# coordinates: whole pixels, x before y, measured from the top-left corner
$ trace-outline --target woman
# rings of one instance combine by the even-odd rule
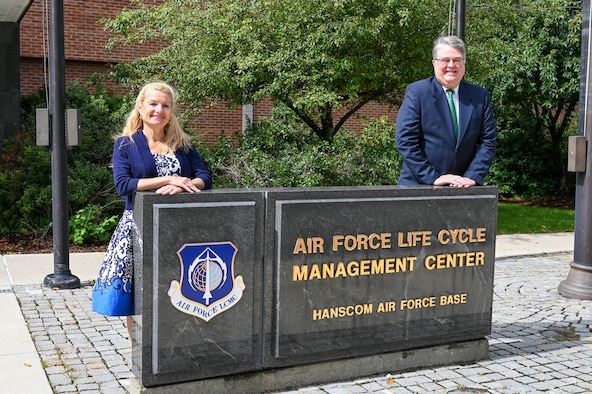
[[[138,95],[134,108],[129,114],[122,133],[117,137],[113,152],[113,173],[117,193],[125,199],[125,211],[110,241],[92,296],[93,311],[110,316],[128,316],[128,330],[131,330],[131,317],[134,313],[133,290],[132,280],[133,274],[132,237],[135,226],[132,216],[133,196],[136,191],[155,190],[156,194],[173,195],[183,191],[195,193],[212,187],[212,179],[199,154],[192,144],[188,135],[182,130],[174,113],[175,93],[169,85],[161,82],[154,82],[144,86]]]

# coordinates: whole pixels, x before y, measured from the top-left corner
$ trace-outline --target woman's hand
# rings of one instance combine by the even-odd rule
[[[192,193],[200,192],[201,190],[194,184],[190,178],[175,176],[169,178],[169,183],[157,189],[156,192],[158,194],[169,195],[173,195],[183,191],[186,191]]]

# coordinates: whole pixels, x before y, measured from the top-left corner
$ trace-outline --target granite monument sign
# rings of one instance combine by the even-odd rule
[[[459,362],[458,357],[476,359],[487,357],[486,335],[490,334],[498,195],[496,187],[461,189],[425,187],[408,188],[388,186],[344,188],[229,189],[171,196],[137,193],[134,211],[139,233],[135,249],[137,315],[134,319],[133,369],[142,391],[162,392],[206,389],[211,392],[227,390],[231,384],[240,384],[244,392],[268,391],[350,377],[354,374],[412,368],[422,364]],[[422,353],[432,354],[421,360],[388,364],[388,358]],[[344,366],[342,374],[317,376],[311,371],[321,371],[329,364]],[[366,368],[358,368],[361,359]]]

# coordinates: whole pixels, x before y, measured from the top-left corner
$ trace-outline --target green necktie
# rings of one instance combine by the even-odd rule
[[[454,102],[453,98],[454,92],[453,90],[447,90],[449,108],[450,108],[452,119],[454,131],[456,138],[458,138],[458,125],[456,108]]]

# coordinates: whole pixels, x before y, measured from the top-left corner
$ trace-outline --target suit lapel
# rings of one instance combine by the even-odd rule
[[[467,130],[472,114],[474,106],[472,102],[473,98],[469,91],[466,87],[464,81],[461,81],[459,88],[459,110],[460,114],[459,135],[459,142],[463,138]]]

